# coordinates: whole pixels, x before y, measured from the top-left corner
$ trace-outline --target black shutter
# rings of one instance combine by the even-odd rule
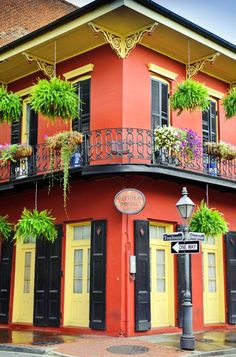
[[[90,127],[90,86],[91,80],[89,79],[85,79],[87,80],[79,81],[77,85],[78,92],[78,96],[80,100],[79,114],[79,118],[74,119],[72,122],[72,129],[78,131],[85,132],[89,131]]]
[[[37,238],[36,243],[35,272],[34,304],[34,326],[47,326],[58,327],[60,324],[60,298],[61,276],[61,254],[62,232],[62,225],[56,226],[58,233],[57,237],[54,243],[52,243],[46,240]]]
[[[12,122],[11,131],[11,144],[19,144],[21,141],[21,119],[17,120],[15,120]]]
[[[12,249],[13,245],[12,242],[7,241],[3,240],[2,243],[1,249],[0,270],[0,323],[3,323],[8,324],[9,310],[10,287],[11,276],[12,254]]]
[[[225,237],[226,245],[226,255],[227,277],[227,292],[228,312],[228,323],[231,324],[236,324],[236,232],[228,232]]]
[[[135,244],[136,266],[135,293],[135,331],[148,331],[151,327],[150,304],[150,258],[149,235],[149,221],[141,220],[134,221],[135,227]]]
[[[160,126],[160,112],[161,110],[160,105],[161,107],[160,100],[160,85],[159,81],[152,79],[151,82],[151,125],[152,130],[153,130],[159,126]]]
[[[38,115],[35,111],[30,108],[29,117],[29,145],[33,145],[31,146],[37,145],[38,139]]]
[[[90,292],[90,328],[100,330],[105,330],[106,303],[106,222],[107,221],[103,220],[92,221],[91,253],[91,269]]]

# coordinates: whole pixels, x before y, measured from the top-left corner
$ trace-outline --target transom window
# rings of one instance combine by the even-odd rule
[[[79,240],[90,239],[91,235],[91,226],[90,224],[86,224],[87,225],[74,226],[73,239],[74,240]]]
[[[167,227],[163,226],[150,225],[149,229],[150,231],[150,239],[163,240],[163,234],[166,233],[166,228]]]

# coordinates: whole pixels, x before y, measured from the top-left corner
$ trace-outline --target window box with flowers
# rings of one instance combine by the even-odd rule
[[[230,144],[221,141],[217,143],[215,142],[209,142],[205,143],[206,148],[207,150],[207,154],[220,159],[221,160],[232,160],[236,158],[236,148]]]
[[[177,158],[181,160],[187,161],[191,161],[196,159],[200,157],[202,153],[202,148],[201,139],[196,132],[190,129],[181,129],[169,126],[170,127],[165,126],[157,128],[154,133],[155,146],[155,150],[159,152],[166,151],[164,153],[173,158]]]
[[[4,145],[0,145],[0,160],[4,165],[7,161],[16,162],[23,158],[30,157],[32,154],[32,148],[30,145],[26,144],[8,144]]]

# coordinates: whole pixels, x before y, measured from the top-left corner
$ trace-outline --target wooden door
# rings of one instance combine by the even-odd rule
[[[12,249],[13,245],[12,242],[7,241],[3,240],[2,243],[1,248],[0,269],[0,323],[8,323],[9,311],[10,286],[11,276],[12,254]]]
[[[31,239],[26,240],[24,243],[19,240],[16,244],[16,252],[15,275],[14,293],[13,314],[13,322],[22,323],[33,323],[33,314],[34,292],[34,277],[35,255],[35,240]]]
[[[89,303],[90,281],[90,257],[91,235],[91,222],[84,222],[78,224],[68,225],[66,233],[66,258],[65,281],[65,293],[64,316],[64,326],[72,326],[89,327]]]
[[[171,232],[172,226],[162,224],[156,223],[150,223],[150,257],[151,279],[151,323],[152,327],[174,326],[174,279],[173,256],[170,251],[170,242],[163,241],[163,234],[167,232]]]
[[[209,237],[206,242],[202,244],[203,260],[203,286],[204,290],[203,294],[204,306],[204,323],[208,324],[211,323],[221,323],[225,322],[224,294],[223,267],[222,241],[221,237]]]
[[[56,240],[52,243],[42,239],[37,239],[36,246],[35,269],[34,303],[34,317],[33,322],[35,326],[53,326],[58,327],[60,324],[60,299],[61,277],[61,254],[62,232],[62,226],[57,226],[58,234]]]

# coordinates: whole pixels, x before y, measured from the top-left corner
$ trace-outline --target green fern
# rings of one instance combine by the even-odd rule
[[[228,230],[228,225],[224,218],[223,214],[221,213],[217,210],[212,208],[208,208],[205,202],[203,201],[202,201],[199,208],[197,210],[193,215],[191,220],[190,223],[190,231],[204,233],[207,237],[211,236],[215,236],[226,233]]]
[[[233,87],[226,96],[223,97],[223,105],[226,117],[228,119],[233,118],[231,117],[236,116],[236,87]]]
[[[46,117],[54,121],[58,118],[61,118],[66,121],[77,118],[78,116],[78,110],[79,100],[77,95],[76,90],[70,82],[64,81],[58,78],[54,77],[49,80],[49,81],[45,79],[39,80],[37,84],[33,88],[31,92],[30,104],[34,111],[38,113],[42,113]]]
[[[8,221],[8,216],[0,216],[0,236],[1,238],[6,240],[10,239],[11,235],[11,234],[13,230],[12,223],[11,225]]]
[[[54,242],[57,236],[57,232],[54,225],[55,218],[51,216],[47,210],[39,211],[35,209],[31,211],[25,208],[24,209],[22,215],[15,227],[15,232],[14,239],[24,241],[30,237],[34,238],[38,238],[42,237],[49,241]]]
[[[12,92],[8,92],[5,87],[0,87],[0,123],[6,123],[10,124],[15,120],[19,120],[22,110],[22,105],[21,98],[16,94]]]
[[[188,79],[178,84],[174,94],[171,97],[171,106],[173,110],[178,110],[177,116],[181,114],[183,110],[187,110],[191,111],[195,109],[200,109],[202,112],[208,109],[210,104],[208,92],[206,87],[202,84],[192,79]]]

